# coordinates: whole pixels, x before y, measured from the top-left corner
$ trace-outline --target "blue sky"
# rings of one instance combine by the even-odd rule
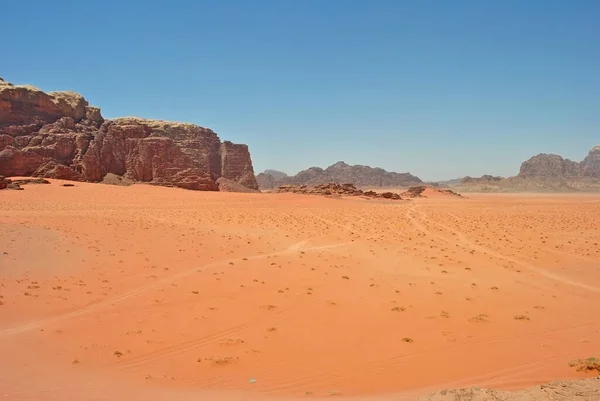
[[[473,0],[378,0],[132,1],[10,1],[2,5],[0,76],[13,83],[30,83],[46,90],[72,90],[80,92],[94,105],[101,107],[105,117],[134,116],[191,122],[214,129],[224,139],[249,144],[256,171],[272,168],[292,173],[313,165],[326,166],[342,159],[351,164],[366,164],[400,172],[408,171],[430,181],[488,173],[496,175],[515,175],[522,161],[539,152],[556,153],[580,161],[594,144],[600,144],[600,0],[477,1]]]

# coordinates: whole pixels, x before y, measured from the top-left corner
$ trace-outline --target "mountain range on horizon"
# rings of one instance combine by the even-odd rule
[[[407,172],[405,173],[389,172],[381,168],[362,165],[350,165],[341,160],[323,169],[319,167],[314,166],[300,172],[293,176],[289,176],[283,172],[275,170],[268,170],[256,176],[258,184],[260,189],[272,189],[282,185],[312,185],[323,184],[332,182],[339,183],[351,183],[357,186],[392,187],[400,187],[421,184],[423,181],[417,177]]]
[[[555,154],[540,153],[523,162],[517,175],[513,177],[506,177],[487,175],[475,178],[468,176],[440,182],[428,182],[433,185],[458,187],[462,190],[467,191],[500,192],[526,190],[556,191],[600,190],[600,144],[590,149],[587,156],[580,162],[576,162]],[[265,190],[273,189],[283,185],[314,185],[332,182],[337,183],[352,183],[360,187],[403,187],[424,184],[420,178],[410,173],[389,172],[381,168],[362,165],[349,165],[342,160],[325,168],[313,166],[292,176],[278,170],[268,169],[256,176],[259,188]]]

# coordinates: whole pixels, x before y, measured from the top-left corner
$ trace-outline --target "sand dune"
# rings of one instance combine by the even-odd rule
[[[28,185],[25,190],[0,192],[0,359],[0,389],[10,400],[83,399],[195,399],[199,397],[240,399],[307,398],[333,395],[378,399],[407,399],[442,389],[470,386],[517,389],[557,379],[578,379],[592,376],[569,367],[569,360],[600,355],[600,233],[600,198],[593,195],[469,195],[468,199],[442,196],[396,202],[337,199],[289,194],[238,194],[198,192],[142,185],[126,187],[79,183],[68,188],[55,181],[50,185]]]

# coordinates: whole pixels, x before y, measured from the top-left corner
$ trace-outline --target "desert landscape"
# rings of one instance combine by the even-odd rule
[[[345,401],[600,401],[600,57],[600,2],[404,1],[112,1],[67,3],[32,0],[2,3],[0,94],[0,401],[301,401],[339,399]]]
[[[365,399],[501,399],[502,394],[473,389],[463,398],[448,389],[474,387],[514,390],[536,385],[536,395],[549,391],[558,397],[574,385],[570,398],[526,398],[522,399],[598,399],[597,370],[578,370],[573,361],[597,356],[600,345],[598,307],[600,300],[600,250],[597,223],[600,219],[600,196],[592,194],[513,195],[480,194],[458,197],[436,192],[422,198],[396,200],[314,196],[288,193],[255,194],[193,191],[140,184],[125,187],[50,179],[50,184],[26,184],[23,191],[0,192],[0,360],[0,390],[10,400],[83,399],[233,399],[285,399],[336,396]],[[573,383],[538,387],[551,379],[587,379]]]
[[[544,154],[524,163],[519,177],[507,179],[483,177],[469,181],[527,182],[530,189],[540,183],[568,181],[570,193],[519,193],[501,194],[461,193],[404,173],[339,162],[327,168],[310,168],[292,178],[272,170],[255,177],[248,146],[221,140],[214,131],[191,124],[136,118],[106,119],[77,92],[49,92],[0,80],[0,321],[0,361],[0,392],[9,400],[73,400],[304,399],[336,396],[364,400],[526,400],[599,399],[600,293],[600,195],[575,187],[597,182],[600,148],[595,147],[581,164]]]

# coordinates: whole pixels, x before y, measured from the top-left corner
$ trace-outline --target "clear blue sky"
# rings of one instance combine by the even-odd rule
[[[580,161],[600,137],[600,0],[437,0],[277,0],[61,1],[6,1],[2,6],[0,76],[14,83],[29,83],[47,90],[74,90],[80,92],[108,118],[127,115],[191,122],[214,129],[224,139],[249,144],[256,171],[272,168],[292,173],[313,165],[326,166],[340,160],[414,174],[427,180],[486,174],[515,175],[521,162],[534,154],[547,151]]]

